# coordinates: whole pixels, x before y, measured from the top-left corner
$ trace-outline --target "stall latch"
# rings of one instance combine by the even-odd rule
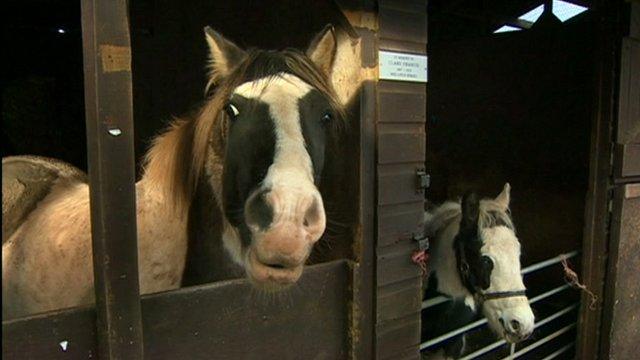
[[[430,180],[430,175],[425,172],[427,171],[423,168],[419,168],[416,170],[417,182],[417,192],[421,193],[430,186],[431,178]]]

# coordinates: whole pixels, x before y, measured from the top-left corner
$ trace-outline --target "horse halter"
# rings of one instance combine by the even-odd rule
[[[506,291],[490,292],[482,292],[481,288],[471,282],[470,277],[470,267],[464,251],[463,246],[459,245],[455,247],[459,273],[461,280],[467,289],[469,289],[477,300],[481,303],[486,301],[506,298],[526,296],[526,289]]]

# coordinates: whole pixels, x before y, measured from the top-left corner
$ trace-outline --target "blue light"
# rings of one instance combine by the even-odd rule
[[[520,28],[508,25],[505,25],[494,31],[494,33],[500,33],[507,32],[518,31],[523,30]]]
[[[520,16],[518,19],[526,21],[533,23],[535,23],[542,14],[544,10],[544,5],[539,5],[539,6],[528,12]]]
[[[589,9],[586,7],[574,4],[559,0],[553,0],[553,13],[559,20],[563,22]]]

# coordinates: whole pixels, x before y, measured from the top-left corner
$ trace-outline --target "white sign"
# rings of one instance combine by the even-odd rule
[[[427,55],[420,55],[383,51],[379,51],[379,78],[382,80],[394,80],[416,82],[427,82]]]

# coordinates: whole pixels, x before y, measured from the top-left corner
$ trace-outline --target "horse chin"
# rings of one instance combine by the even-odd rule
[[[505,341],[510,344],[515,344],[525,339],[520,337],[516,334],[514,334],[507,332],[496,320],[496,324],[490,320],[489,319],[489,324],[492,331],[501,339]]]
[[[516,298],[514,299],[505,299],[493,300],[489,302],[485,302],[483,306],[483,312],[488,321],[489,326],[495,334],[504,340],[508,343],[513,344],[526,340],[530,336],[533,331],[535,319],[527,300],[523,298]],[[521,320],[522,328],[519,332],[515,332],[508,331],[499,319],[501,316],[511,318],[516,318]]]
[[[515,344],[523,340],[525,340],[514,334],[508,333],[505,331],[503,331],[502,337],[507,343],[511,344]]]
[[[245,267],[247,276],[254,287],[263,291],[270,292],[276,292],[284,290],[290,287],[298,281],[303,271],[304,264],[293,267],[283,268],[278,268],[264,264],[257,259],[254,252],[249,249],[246,254]]]

